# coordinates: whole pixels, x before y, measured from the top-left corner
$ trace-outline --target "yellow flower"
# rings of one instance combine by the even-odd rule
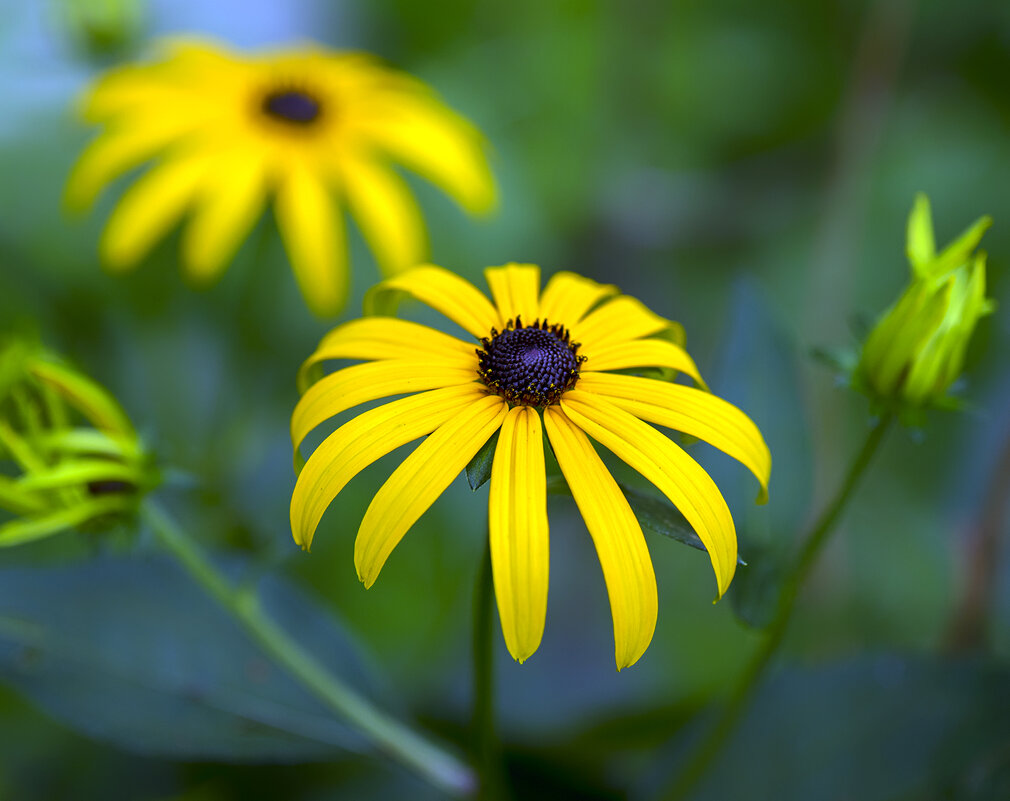
[[[444,105],[427,85],[364,54],[331,52],[317,47],[244,56],[218,46],[179,39],[166,42],[162,60],[113,68],[91,88],[82,102],[85,120],[106,126],[77,162],[66,187],[66,201],[71,208],[88,208],[105,185],[128,170],[155,158],[157,162],[122,196],[105,229],[99,249],[109,269],[120,271],[133,267],[184,214],[190,214],[182,240],[182,261],[189,276],[197,282],[209,282],[220,275],[272,196],[277,222],[294,271],[308,305],[319,315],[334,314],[343,306],[348,288],[346,241],[339,205],[346,203],[385,274],[392,275],[423,260],[427,245],[423,221],[410,190],[389,162],[402,163],[436,184],[470,212],[484,212],[494,205],[495,191],[479,131]]]
[[[157,484],[157,475],[128,418],[113,398],[100,385],[37,348],[13,341],[0,349],[0,464],[7,468],[0,472],[0,506],[11,518],[0,522],[0,547],[12,546],[45,537],[73,527],[98,526],[117,522],[135,511],[142,494]]]
[[[909,408],[945,402],[945,392],[961,373],[968,344],[979,320],[994,309],[994,303],[985,297],[985,252],[972,253],[991,223],[990,217],[982,217],[940,253],[936,254],[929,200],[924,194],[919,194],[908,221],[907,253],[912,269],[910,284],[895,304],[885,312],[866,340],[855,375],[855,384],[884,402],[897,402]]]
[[[371,586],[396,543],[497,431],[490,482],[489,527],[494,583],[506,644],[520,663],[538,648],[545,624],[548,577],[548,530],[543,429],[595,544],[612,607],[618,669],[635,663],[651,641],[657,617],[657,583],[642,531],[626,499],[590,441],[589,436],[650,480],[689,520],[710,553],[720,595],[727,589],[736,568],[737,546],[733,521],[724,499],[707,472],[650,422],[700,437],[748,466],[766,489],[771,457],[758,429],[740,410],[702,389],[612,371],[653,367],[684,373],[701,384],[695,364],[679,343],[681,329],[617,290],[570,273],[557,273],[540,293],[540,270],[534,265],[510,265],[485,271],[494,304],[467,281],[437,266],[421,266],[377,285],[366,298],[366,312],[391,313],[403,293],[432,306],[476,339],[470,342],[392,316],[374,316],[346,323],[330,332],[302,368],[302,384],[320,362],[333,359],[364,360],[308,386],[294,412],[290,426],[295,449],[318,424],[358,404],[394,395],[416,393],[358,415],[329,435],[308,459],[299,476],[290,505],[294,540],[307,549],[324,511],[349,480],[370,463],[403,444],[428,435],[376,493],[359,528],[355,546],[355,567],[365,587]]]

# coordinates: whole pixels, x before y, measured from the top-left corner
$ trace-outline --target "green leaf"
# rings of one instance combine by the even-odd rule
[[[845,349],[837,349],[814,347],[809,352],[811,359],[834,373],[840,378],[847,378],[855,368],[858,358],[852,351]]]
[[[1005,666],[986,661],[871,654],[813,668],[789,668],[762,684],[742,721],[691,796],[692,801],[756,798],[796,801],[816,799],[875,801],[952,799],[978,801],[1006,800],[1010,779],[1006,749],[1010,738],[1010,670]],[[682,744],[704,731],[710,720],[700,718],[682,731]],[[656,791],[635,795],[656,797]]]
[[[730,326],[712,374],[718,394],[741,408],[757,423],[774,457],[768,505],[761,507],[750,506],[751,478],[725,458],[706,459],[703,453],[700,461],[733,507],[740,552],[746,555],[748,567],[738,571],[728,592],[733,610],[747,625],[764,625],[769,599],[775,599],[778,588],[778,572],[768,564],[786,564],[794,552],[795,532],[802,530],[810,511],[814,458],[808,423],[808,412],[800,380],[804,353],[773,312],[760,287],[748,278],[735,285],[733,303],[727,317]]]
[[[56,489],[99,481],[118,481],[136,485],[141,483],[142,476],[135,467],[106,459],[69,459],[52,468],[31,473],[18,480],[18,485],[23,489],[34,491]]]
[[[666,498],[652,495],[618,482],[618,484],[640,524],[644,529],[671,539],[701,551],[708,552],[705,546],[683,515]],[[547,479],[547,494],[571,496],[571,491],[563,477],[553,476]],[[745,564],[739,557],[738,564]]]
[[[475,491],[490,479],[495,450],[500,432],[500,429],[490,438],[467,465],[466,470],[467,478],[471,489]]]
[[[34,515],[14,519],[0,525],[0,547],[8,547],[20,545],[58,533],[64,530],[84,525],[88,522],[107,515],[128,512],[133,506],[134,500],[120,496],[111,496],[99,498],[89,498],[73,505]]]
[[[737,570],[728,593],[732,608],[737,617],[748,626],[755,628],[764,628],[770,624],[776,612],[781,591],[782,583],[786,573],[785,554],[781,548],[751,542],[748,546],[748,556],[751,562]]]
[[[131,437],[135,435],[133,427],[125,413],[112,396],[100,385],[76,371],[54,362],[37,360],[31,364],[31,371],[38,379],[55,390],[86,417],[97,428]]]
[[[109,557],[70,567],[0,570],[0,678],[55,718],[87,735],[129,750],[173,759],[239,762],[286,762],[331,761],[347,751],[367,748],[360,735],[322,711],[319,702],[266,657],[225,612],[170,559]],[[376,688],[349,634],[332,618],[287,584],[270,576],[257,583],[258,598],[275,622],[355,685]],[[244,572],[244,565],[231,561],[232,574]]]
[[[707,552],[706,548],[689,523],[674,505],[664,497],[655,496],[620,483],[620,487],[628,502],[643,528],[696,549]],[[738,555],[737,564],[745,564]]]
[[[40,441],[45,449],[67,454],[102,456],[115,459],[129,459],[139,455],[136,440],[122,437],[92,428],[65,428],[52,430],[43,434]]]
[[[27,514],[41,511],[46,508],[45,502],[37,496],[20,487],[16,480],[4,475],[0,475],[0,507],[14,514]]]

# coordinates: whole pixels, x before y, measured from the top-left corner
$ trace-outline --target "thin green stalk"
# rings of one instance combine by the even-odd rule
[[[188,571],[192,577],[234,617],[269,656],[335,712],[362,732],[387,755],[400,762],[439,788],[455,796],[470,796],[476,783],[471,770],[454,756],[376,708],[330,671],[266,615],[254,593],[236,588],[212,563],[193,540],[157,505],[149,499],[143,507],[145,517],[162,542]]]
[[[493,645],[493,609],[494,595],[490,548],[489,543],[485,550],[474,593],[473,675],[474,685],[473,722],[474,757],[479,771],[481,783],[480,797],[488,801],[499,801],[506,797],[502,772],[501,747],[495,731]]]
[[[869,433],[834,498],[814,524],[781,588],[775,616],[769,626],[765,638],[748,663],[714,725],[692,752],[672,785],[661,797],[665,801],[681,801],[686,798],[721,751],[750,702],[773,657],[783,640],[799,593],[841,514],[880,444],[893,419],[893,415],[887,414],[879,419]]]

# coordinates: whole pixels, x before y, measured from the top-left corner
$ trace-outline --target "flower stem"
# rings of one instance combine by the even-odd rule
[[[330,671],[266,615],[255,593],[238,588],[218,570],[197,545],[157,504],[149,500],[143,504],[144,516],[161,541],[201,586],[225,608],[270,657],[336,713],[357,728],[390,757],[406,766],[437,787],[455,796],[470,796],[476,783],[471,770],[454,756],[378,709]]]
[[[693,751],[672,785],[661,797],[666,801],[680,801],[686,798],[719,754],[753,696],[773,657],[783,640],[799,593],[841,514],[880,444],[894,417],[889,413],[881,417],[870,431],[834,498],[815,522],[781,588],[775,615],[767,630],[766,637],[751,658],[714,725]]]
[[[501,750],[495,731],[494,697],[493,636],[493,605],[494,597],[490,547],[488,542],[477,578],[474,594],[473,661],[474,696],[472,721],[475,757],[481,779],[480,797],[488,801],[499,801],[506,797],[502,773]]]

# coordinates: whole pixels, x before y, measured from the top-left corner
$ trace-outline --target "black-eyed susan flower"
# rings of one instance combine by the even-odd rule
[[[855,384],[884,403],[914,408],[944,402],[947,390],[961,373],[968,344],[979,320],[994,309],[994,303],[985,297],[985,252],[973,252],[991,223],[989,216],[980,218],[942,252],[936,253],[929,200],[924,194],[919,194],[909,217],[907,235],[907,254],[911,267],[911,281],[897,302],[885,312],[866,340],[854,376]]]
[[[396,395],[408,395],[357,415],[330,434],[309,457],[298,478],[291,502],[291,522],[296,542],[307,549],[324,511],[349,480],[366,466],[401,445],[426,436],[376,493],[359,527],[353,557],[361,582],[370,587],[398,541],[497,431],[490,482],[489,529],[494,585],[506,643],[513,657],[522,662],[539,647],[545,623],[549,566],[544,431],[596,547],[611,603],[618,669],[635,663],[651,641],[657,617],[657,587],[652,563],[638,519],[590,440],[594,440],[647,478],[685,515],[708,550],[721,596],[733,577],[738,557],[734,523],[721,493],[707,473],[673,441],[650,424],[672,428],[703,439],[742,462],[758,477],[764,494],[770,471],[770,455],[758,429],[740,410],[703,389],[619,372],[650,367],[685,374],[701,385],[696,366],[682,346],[682,329],[615,289],[569,273],[556,274],[541,292],[538,266],[510,265],[485,271],[494,303],[467,281],[439,267],[421,266],[377,285],[366,298],[366,310],[376,315],[343,324],[328,334],[302,368],[303,387],[321,361],[337,359],[361,360],[308,386],[294,412],[291,427],[295,448],[320,423],[359,404]],[[469,341],[390,316],[402,294],[412,296],[444,314],[473,338]]]
[[[157,475],[130,422],[118,403],[101,386],[38,347],[12,341],[0,348],[0,509],[8,514],[0,522],[0,547],[16,545],[48,536],[69,528],[116,523],[133,514],[142,495],[157,483]]]
[[[128,170],[154,159],[153,165],[125,192],[109,219],[100,244],[103,261],[116,272],[134,267],[160,238],[188,213],[181,246],[183,266],[193,280],[206,282],[219,276],[272,197],[277,223],[298,282],[309,306],[318,314],[333,314],[342,307],[349,283],[342,207],[346,205],[373,251],[381,271],[390,276],[423,260],[427,245],[423,221],[410,191],[391,163],[402,164],[438,185],[469,212],[484,212],[494,204],[495,190],[479,131],[445,106],[427,85],[364,54],[333,52],[315,46],[246,56],[215,45],[180,39],[167,41],[158,61],[117,67],[98,80],[82,100],[85,120],[105,127],[84,152],[69,178],[65,198],[72,208],[87,208],[105,185]]]

